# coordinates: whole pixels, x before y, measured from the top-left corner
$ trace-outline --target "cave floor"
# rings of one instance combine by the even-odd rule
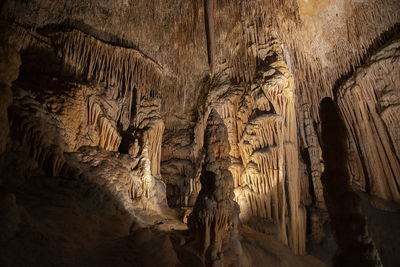
[[[0,258],[1,266],[164,266],[202,266],[201,260],[197,255],[194,242],[186,230],[186,225],[173,216],[174,211],[160,219],[153,225],[144,228],[133,224],[132,217],[112,200],[105,197],[99,191],[77,181],[58,177],[50,177],[33,175],[23,182],[9,187],[7,196],[11,196],[2,201],[2,209],[9,209],[4,212],[10,215],[9,221],[16,222],[16,228],[12,229],[13,235],[9,237],[4,245]],[[253,262],[258,262],[260,266],[325,266],[322,262],[311,256],[296,256],[273,236],[262,234],[244,225],[242,229],[242,245],[245,257],[251,257]]]

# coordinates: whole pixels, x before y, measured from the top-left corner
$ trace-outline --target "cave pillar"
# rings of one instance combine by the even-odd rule
[[[234,247],[238,255],[241,247],[237,237],[238,233],[237,229],[238,225],[238,205],[234,202],[233,183],[233,177],[229,170],[230,161],[229,154],[229,146],[227,130],[222,120],[216,111],[212,110],[207,121],[207,125],[204,138],[204,146],[206,150],[206,154],[200,179],[202,188],[197,199],[192,213],[188,220],[188,226],[190,230],[196,237],[198,243],[200,255],[207,266],[223,266],[224,262],[223,253],[224,244],[228,242]]]

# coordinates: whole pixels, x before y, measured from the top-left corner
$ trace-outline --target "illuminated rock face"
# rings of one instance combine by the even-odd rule
[[[10,145],[10,152],[25,150],[33,159],[38,167],[51,176],[57,176],[77,178],[83,176],[87,182],[95,184],[102,190],[109,192],[120,200],[119,204],[136,220],[142,225],[152,223],[157,216],[167,211],[165,192],[165,185],[160,179],[161,146],[164,124],[160,114],[161,101],[155,90],[141,91],[137,88],[146,88],[150,80],[145,81],[145,75],[154,77],[150,82],[155,82],[154,73],[142,74],[139,65],[150,62],[134,49],[123,49],[122,55],[118,59],[112,47],[80,32],[74,31],[68,34],[60,33],[45,39],[54,45],[48,52],[50,63],[42,68],[30,63],[20,65],[21,76],[14,84],[14,102],[8,111],[12,141]],[[50,49],[44,42],[35,43],[28,36],[25,44],[16,42],[22,47],[27,46],[30,52],[23,52],[23,62],[44,56],[40,49]],[[130,84],[125,81],[116,81],[130,74],[110,71],[117,62],[126,66],[131,65],[138,72],[133,80],[129,77]],[[60,55],[55,57],[56,48],[60,48]],[[103,65],[97,63],[97,57],[102,58]],[[121,65],[120,70],[129,71]],[[128,137],[126,142],[122,143],[124,137]],[[128,61],[121,63],[123,59]]]
[[[344,152],[340,167],[350,178],[344,181],[351,194],[346,195],[357,214],[361,234],[351,233],[352,238],[365,237],[365,246],[373,245],[366,227],[376,233],[386,225],[368,218],[364,221],[360,202],[354,194],[365,194],[366,201],[373,209],[393,211],[400,201],[399,72],[399,44],[400,2],[396,0],[328,0],[257,0],[239,1],[217,0],[58,1],[37,0],[33,1],[5,1],[0,6],[0,169],[0,183],[6,193],[17,191],[11,166],[29,176],[44,171],[46,176],[71,178],[99,195],[100,203],[110,194],[138,225],[170,229],[166,218],[185,219],[193,209],[188,225],[197,243],[198,255],[192,251],[191,243],[181,236],[172,238],[173,246],[167,240],[168,248],[179,247],[205,265],[228,265],[243,255],[243,265],[251,262],[247,236],[250,227],[281,242],[299,256],[323,248],[331,259],[336,247],[330,241],[351,252],[351,245],[339,235],[335,242],[329,228],[348,215],[339,211],[346,208],[346,198],[334,197],[333,201],[323,193],[338,187],[331,195],[340,194],[340,185],[331,186],[322,174],[332,167],[328,154]],[[324,97],[332,98],[339,109],[348,138],[343,149],[323,146],[322,121],[318,108]],[[399,263],[386,247],[375,241],[383,263]],[[13,209],[18,200],[7,194],[3,200]],[[378,265],[379,257],[372,248],[367,254]],[[181,253],[173,253],[175,264]]]
[[[248,91],[244,93],[238,112],[238,143],[244,168],[238,183],[238,189],[243,189],[247,198],[252,215],[273,220],[279,225],[283,240],[297,253],[301,254],[305,253],[305,211],[300,202],[300,184],[298,166],[298,159],[297,132],[295,108],[294,86],[293,79],[280,55],[272,52],[274,58],[259,70],[254,81]]]
[[[231,162],[229,169],[233,176],[235,199],[241,207],[240,218],[245,224],[253,215],[270,220],[277,224],[280,239],[297,253],[301,254],[305,253],[305,235],[306,219],[305,209],[300,200],[300,182],[298,162],[297,130],[295,108],[294,81],[282,57],[279,46],[276,42],[272,41],[269,45],[263,48],[267,51],[259,52],[269,56],[262,59],[256,76],[251,85],[245,87],[233,86],[226,82],[213,88],[207,101],[208,110],[215,109],[221,117],[227,129],[228,140],[231,147],[229,155]]]

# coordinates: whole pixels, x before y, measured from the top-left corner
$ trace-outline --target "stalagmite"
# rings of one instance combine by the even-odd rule
[[[201,178],[202,188],[196,201],[193,211],[188,220],[188,225],[190,230],[195,236],[198,243],[200,255],[207,266],[224,266],[224,247],[228,244],[236,253],[240,253],[241,247],[240,243],[237,239],[238,215],[238,208],[233,199],[233,183],[232,174],[228,171],[229,163],[229,147],[227,130],[222,120],[216,111],[212,110],[207,120],[207,125],[204,139],[204,143],[206,150],[206,155],[202,170]],[[240,255],[236,254],[238,256],[237,261],[240,266]]]
[[[303,117],[302,121],[304,124],[304,135],[306,146],[309,154],[311,174],[312,178],[313,191],[315,196],[316,206],[321,209],[325,209],[325,202],[323,196],[323,190],[321,182],[321,176],[322,172],[321,163],[321,156],[319,144],[318,137],[310,116],[310,110],[308,105],[304,105],[302,111],[303,109]]]
[[[137,105],[136,116],[132,123],[133,130],[140,136],[142,144],[148,144],[148,150],[149,156],[151,163],[151,172],[153,176],[160,176],[161,149],[163,132],[164,132],[164,123],[161,118],[160,111],[161,100],[157,97],[142,97],[139,104]]]

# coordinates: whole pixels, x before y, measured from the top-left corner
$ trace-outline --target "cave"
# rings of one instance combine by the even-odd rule
[[[23,266],[282,266],[400,266],[400,60],[400,0],[200,0],[5,0],[0,2],[0,267]]]

